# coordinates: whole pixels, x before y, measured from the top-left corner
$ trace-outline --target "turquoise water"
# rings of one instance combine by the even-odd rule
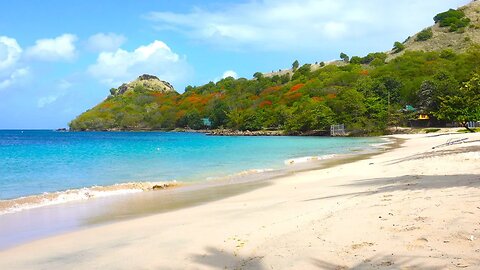
[[[299,157],[346,153],[368,147],[372,144],[382,142],[377,138],[334,138],[312,137],[217,137],[194,133],[136,132],[65,132],[43,131],[0,131],[0,199],[9,199],[24,196],[69,189],[128,182],[159,181],[202,181],[215,177],[221,177],[252,169],[282,169],[285,160]]]

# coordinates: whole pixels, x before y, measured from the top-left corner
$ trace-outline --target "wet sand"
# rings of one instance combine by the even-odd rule
[[[172,211],[218,200],[243,193],[269,185],[277,178],[284,177],[300,172],[331,167],[367,158],[397,147],[401,144],[402,139],[390,139],[378,147],[373,147],[354,154],[337,155],[326,159],[314,159],[308,162],[292,163],[282,169],[259,172],[252,170],[214,180],[188,183],[176,182],[138,182],[126,183],[109,186],[99,186],[37,195],[10,200],[0,201],[0,212],[7,210],[6,214],[0,214],[0,251],[25,243],[47,237],[109,223]]]
[[[118,220],[101,224],[102,220],[91,218],[86,221],[96,226],[32,242],[0,252],[0,269],[85,269],[100,268],[129,269],[284,269],[398,269],[407,268],[440,269],[474,268],[479,265],[480,243],[480,142],[451,145],[432,149],[450,139],[466,138],[470,141],[480,140],[480,134],[459,134],[435,136],[420,135],[395,136],[406,140],[401,147],[378,155],[324,169],[290,174],[265,182],[249,182],[243,191],[226,195],[227,190],[210,190],[207,198],[218,196],[216,200],[193,202],[186,207],[181,200],[177,202],[180,207],[169,206],[165,212],[133,219]],[[122,209],[135,208],[135,203],[123,200],[119,205],[102,209]],[[108,210],[99,216],[108,217]],[[112,216],[123,217],[114,212]],[[191,198],[187,191],[185,198]]]

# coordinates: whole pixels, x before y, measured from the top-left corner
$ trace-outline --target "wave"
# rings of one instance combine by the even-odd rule
[[[387,138],[382,138],[383,142],[370,144],[370,146],[374,147],[375,148],[384,148],[386,146],[393,144],[395,141],[393,139]]]
[[[295,164],[311,162],[329,159],[333,158],[337,155],[331,154],[327,155],[317,156],[308,156],[290,159],[284,161],[284,164],[287,165],[295,165]]]
[[[94,186],[86,188],[72,189],[61,191],[28,196],[7,200],[0,200],[0,215],[18,212],[24,210],[36,208],[44,206],[53,205],[70,202],[86,200],[96,198],[114,196],[137,193],[147,191],[162,189],[167,189],[179,186],[180,184],[175,181],[169,182],[133,182],[116,184],[108,186]]]
[[[257,175],[269,172],[275,171],[276,170],[270,168],[266,168],[264,169],[252,169],[246,170],[236,173],[224,176],[220,176],[208,177],[205,179],[208,181],[215,181],[213,182],[220,181],[229,180],[230,182],[234,182],[240,178],[241,178],[253,175]]]

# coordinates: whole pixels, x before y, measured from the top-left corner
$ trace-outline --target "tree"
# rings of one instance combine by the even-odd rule
[[[477,73],[462,87],[457,95],[449,95],[442,98],[439,110],[435,114],[438,118],[458,122],[470,132],[475,132],[468,127],[468,121],[480,121],[480,75]]]
[[[185,92],[189,92],[194,90],[194,87],[190,85],[189,85],[185,87]]]
[[[470,23],[470,19],[465,17],[465,13],[461,10],[457,10],[451,9],[447,11],[442,13],[437,14],[434,18],[435,23],[439,23],[440,27],[450,27],[449,31],[454,32],[464,28],[465,27]]]
[[[458,90],[458,82],[446,71],[443,70],[434,75],[433,79],[423,81],[417,94],[417,100],[416,105],[421,111],[425,113],[429,113],[434,112],[438,110],[441,102],[440,98],[449,95],[455,95]]]
[[[264,78],[263,73],[259,72],[257,72],[253,74],[253,77],[258,80],[262,80],[260,79]]]
[[[327,106],[323,103],[319,103],[309,102],[309,103],[300,105],[300,104],[294,105],[288,112],[288,113],[285,125],[285,130],[290,133],[296,133],[303,132],[311,130],[327,130],[334,121],[334,114],[332,110]]]
[[[340,54],[340,59],[341,59],[345,62],[349,62],[349,56],[346,54],[342,52]]]
[[[292,70],[295,71],[298,69],[299,65],[299,64],[298,60],[295,60],[292,64]]]
[[[361,64],[362,60],[362,58],[358,56],[354,56],[350,59],[350,63],[353,64]]]
[[[404,50],[405,49],[405,45],[397,41],[397,42],[394,43],[393,50],[394,53],[398,53]]]
[[[435,92],[437,92],[436,86],[435,86],[434,82],[430,81],[431,80],[427,80],[422,83],[422,84],[418,93],[418,99],[417,106],[420,110],[423,113],[427,113],[433,111],[436,106]]]
[[[182,116],[177,120],[176,126],[193,129],[196,130],[203,128],[203,122],[199,113],[197,109],[193,109],[188,111]]]
[[[211,107],[209,117],[212,124],[212,128],[217,128],[222,127],[227,124],[228,119],[227,116],[228,108],[226,104],[223,101],[219,100],[214,100],[212,104],[212,109]]]

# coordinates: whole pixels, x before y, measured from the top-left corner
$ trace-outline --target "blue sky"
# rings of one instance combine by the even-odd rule
[[[66,127],[69,121],[82,112],[102,101],[107,95],[110,88],[131,80],[144,73],[153,74],[172,83],[179,93],[188,85],[199,85],[220,79],[226,75],[249,78],[257,71],[266,72],[290,67],[297,58],[302,64],[337,59],[341,51],[351,55],[364,55],[370,52],[389,50],[395,41],[400,41],[433,23],[432,18],[437,13],[466,4],[469,0],[406,0],[398,1],[376,0],[313,0],[179,1],[144,0],[138,1],[88,0],[62,1],[52,0],[36,1],[4,1],[0,10],[0,129],[34,129]]]

